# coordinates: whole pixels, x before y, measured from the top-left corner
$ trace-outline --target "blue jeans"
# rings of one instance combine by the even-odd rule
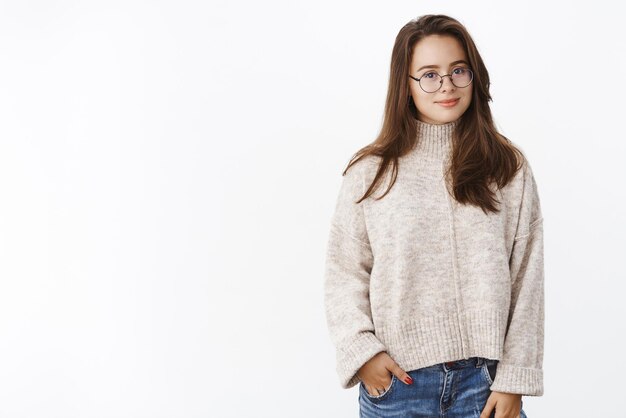
[[[449,363],[441,363],[428,367],[407,371],[413,380],[413,385],[406,385],[393,374],[390,386],[382,394],[375,396],[370,395],[362,382],[359,383],[359,396],[360,418],[479,418],[491,392],[490,387],[496,374],[498,360],[486,359],[478,356]],[[520,412],[520,418],[528,418],[522,408]],[[495,417],[495,408],[488,417]]]

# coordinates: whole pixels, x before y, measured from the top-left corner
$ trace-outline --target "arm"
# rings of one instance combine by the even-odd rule
[[[524,181],[518,226],[509,262],[511,277],[511,300],[503,355],[498,364],[495,380],[491,387],[492,391],[512,393],[533,396],[543,396],[543,371],[542,367],[544,343],[544,271],[543,248],[543,220],[537,186],[530,166],[526,160],[524,168]]]
[[[374,260],[365,225],[362,203],[354,203],[364,194],[363,181],[361,174],[361,161],[350,168],[343,178],[331,223],[326,256],[324,290],[326,319],[331,339],[336,349],[336,369],[342,387],[347,389],[357,384],[360,379],[355,375],[362,365],[378,353],[386,349],[382,342],[375,336],[369,297],[369,280]]]

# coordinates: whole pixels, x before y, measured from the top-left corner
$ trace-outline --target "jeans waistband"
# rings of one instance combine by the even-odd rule
[[[470,357],[470,358],[447,362],[439,363],[425,368],[438,369],[442,369],[445,371],[467,367],[480,367],[486,362],[497,361],[480,357]]]

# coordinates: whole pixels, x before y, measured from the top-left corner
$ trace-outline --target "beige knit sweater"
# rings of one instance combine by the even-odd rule
[[[444,179],[444,170],[451,154],[453,129],[457,126],[457,121],[439,125],[418,121],[418,141],[410,153],[400,158],[398,177],[390,192],[379,201],[373,200],[387,189],[390,173],[375,194],[359,204],[355,204],[372,181],[378,164],[378,157],[369,156],[352,167],[343,178],[331,223],[326,256],[324,286],[324,303],[330,336],[336,349],[336,368],[341,386],[347,389],[359,383],[357,370],[378,352],[385,351],[406,371],[444,362],[477,356],[500,360],[491,390],[534,396],[543,396],[544,293],[543,246],[543,222],[537,186],[528,159],[510,183],[496,191],[501,211],[487,215],[477,206],[459,204],[449,192],[449,182]]]

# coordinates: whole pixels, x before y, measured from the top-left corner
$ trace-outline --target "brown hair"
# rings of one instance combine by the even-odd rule
[[[412,53],[416,43],[426,36],[436,34],[454,36],[464,48],[471,68],[474,72],[472,98],[470,105],[460,118],[453,132],[453,144],[450,164],[445,175],[450,175],[454,199],[461,203],[469,203],[480,207],[487,215],[487,211],[500,212],[494,202],[499,202],[488,185],[494,180],[499,188],[507,184],[521,166],[524,157],[523,153],[495,128],[488,102],[492,100],[489,91],[489,74],[471,37],[464,26],[454,18],[440,14],[422,16],[407,23],[398,33],[392,52],[389,83],[381,131],[375,140],[355,153],[342,175],[355,163],[369,155],[381,157],[377,173],[365,194],[356,203],[360,202],[370,196],[380,184],[383,176],[391,166],[393,178],[387,190],[377,200],[385,196],[394,184],[398,173],[398,158],[409,152],[417,139],[417,110],[410,96],[408,77]]]

